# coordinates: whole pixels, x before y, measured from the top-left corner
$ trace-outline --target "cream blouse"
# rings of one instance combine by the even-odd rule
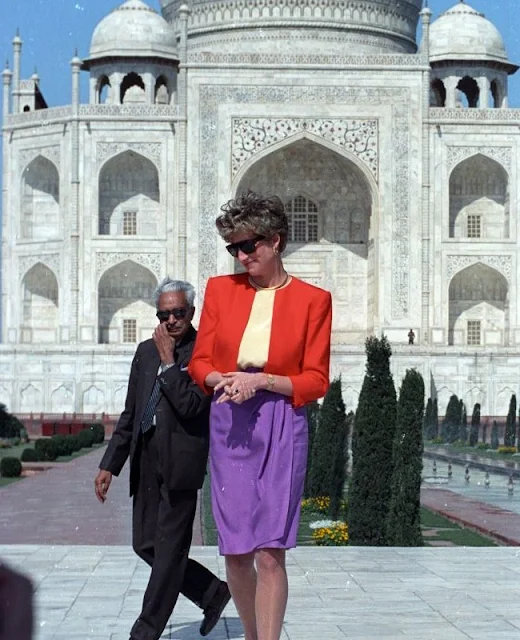
[[[261,288],[250,280],[250,284],[257,289],[246,328],[242,337],[238,357],[238,367],[243,370],[251,367],[260,368],[264,367],[268,359],[274,305],[276,292],[290,284],[291,277],[281,286],[266,288]]]

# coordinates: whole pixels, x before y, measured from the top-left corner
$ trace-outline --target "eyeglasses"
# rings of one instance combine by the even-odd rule
[[[157,311],[156,316],[160,322],[167,322],[171,315],[173,315],[175,319],[180,320],[185,319],[188,315],[191,309],[187,307],[179,307],[181,308],[176,308],[169,310],[163,310]]]
[[[253,253],[256,251],[257,243],[260,241],[265,239],[265,236],[255,236],[255,237],[241,241],[229,244],[226,247],[226,249],[235,259],[238,255],[239,251],[248,255]]]

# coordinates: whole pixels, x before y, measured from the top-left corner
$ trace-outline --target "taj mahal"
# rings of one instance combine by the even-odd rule
[[[22,37],[14,37],[12,64],[3,71],[2,340],[0,347],[0,399],[14,414],[119,413],[123,408],[130,364],[137,342],[149,338],[156,323],[152,292],[165,274],[195,283],[199,311],[208,277],[236,269],[213,225],[221,204],[245,189],[280,195],[290,218],[290,238],[284,261],[288,272],[331,291],[334,303],[332,375],[341,375],[347,410],[355,409],[364,374],[366,336],[384,333],[393,345],[392,367],[397,386],[408,368],[418,368],[438,402],[441,415],[454,392],[470,407],[480,401],[483,416],[505,416],[511,394],[519,392],[520,352],[520,196],[517,177],[520,158],[520,110],[508,107],[508,84],[519,67],[509,60],[502,35],[483,13],[461,0],[442,15],[414,0],[161,0],[162,16],[140,0],[126,0],[96,25],[89,50],[71,58],[71,99],[68,105],[48,108],[39,77],[21,78]],[[80,74],[89,75],[89,95],[80,96]],[[414,344],[407,344],[410,328],[415,335]]]

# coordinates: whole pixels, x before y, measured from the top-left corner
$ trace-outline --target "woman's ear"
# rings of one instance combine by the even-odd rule
[[[280,253],[280,246],[281,238],[279,234],[275,234],[271,239],[272,243],[273,251],[276,255]]]

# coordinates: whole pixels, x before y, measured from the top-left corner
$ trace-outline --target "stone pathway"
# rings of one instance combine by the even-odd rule
[[[520,640],[520,549],[508,547],[480,548],[419,548],[415,549],[336,547],[302,547],[287,553],[290,595],[282,640],[481,640]],[[149,569],[127,547],[111,546],[76,546],[0,545],[0,556],[31,575],[37,588],[37,640],[128,640],[128,633],[139,611]],[[186,599],[180,598],[169,627],[162,636],[163,640],[197,640],[201,617],[200,611]],[[230,603],[222,620],[208,637],[212,640],[236,640],[244,638],[236,611]],[[194,547],[192,555],[222,576],[222,561],[215,548]]]
[[[58,465],[46,471],[16,482],[0,489],[0,544],[131,545],[131,510],[132,504],[129,493],[128,464],[123,470],[119,477],[113,479],[109,492],[107,502],[103,505],[99,503],[94,494],[94,480],[103,452],[101,448],[72,461]],[[200,518],[197,514],[194,530],[194,544],[202,544]]]

